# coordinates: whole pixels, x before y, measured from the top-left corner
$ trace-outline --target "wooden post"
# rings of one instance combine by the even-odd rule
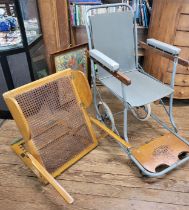
[[[39,4],[39,8],[41,21],[42,28],[45,46],[46,48],[46,53],[49,70],[50,73],[52,73],[51,68],[52,70],[50,59],[50,54],[60,50],[62,50],[69,47],[70,43],[70,34],[68,16],[68,12],[67,1],[65,0],[38,0]]]

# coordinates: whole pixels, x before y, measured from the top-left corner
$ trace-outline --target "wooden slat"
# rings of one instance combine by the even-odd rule
[[[189,47],[189,32],[179,31],[176,32],[175,42],[174,40],[174,45],[180,46]]]
[[[65,186],[71,193],[73,193],[73,189],[76,194],[86,195],[89,194],[89,195],[116,198],[134,200],[142,201],[144,200],[150,202],[154,202],[158,203],[161,202],[167,204],[171,203],[175,205],[184,205],[189,206],[189,195],[188,193],[176,192],[169,192],[169,196],[167,191],[161,190],[148,189],[146,194],[145,192],[144,194],[144,188],[129,187],[119,186],[115,186],[103,184],[96,184],[88,182],[89,183],[83,182],[74,182],[70,181],[62,180],[62,184],[63,182]],[[173,199],[173,198],[177,198],[178,199]]]
[[[182,58],[186,60],[189,60],[189,48],[187,47],[176,46],[179,47],[181,49],[180,56]]]
[[[189,14],[189,6],[187,2],[183,2],[181,12],[183,14]]]
[[[181,47],[180,57],[186,60],[189,60],[189,48],[187,47],[182,47],[178,46],[180,49]],[[189,67],[181,66],[183,65],[178,65],[177,68],[177,73],[187,75],[189,74]],[[172,72],[173,64],[172,62],[169,62],[168,68],[168,72]]]
[[[38,210],[44,210],[42,209],[49,210],[90,210],[115,210],[132,209],[130,210],[139,209],[152,210],[150,209],[159,210],[165,210],[163,209],[170,210],[187,210],[188,206],[181,205],[177,206],[172,204],[166,204],[161,202],[157,203],[146,201],[140,201],[133,199],[123,199],[117,198],[103,197],[103,201],[101,195],[87,195],[75,194],[75,197],[77,201],[76,204],[74,204],[70,206],[65,206],[64,204],[56,205],[52,203],[48,202],[45,204],[41,204],[34,202],[29,202],[17,200],[14,201],[9,199],[4,200],[0,200],[0,202],[2,209],[11,210],[16,209],[23,210],[27,209]]]
[[[188,31],[189,31],[189,14],[185,15],[187,14],[181,14],[179,18],[179,22],[177,28],[177,30]]]
[[[175,89],[174,97],[176,98],[183,99],[188,99],[189,93],[189,87],[187,87],[175,86],[174,90]]]
[[[189,75],[177,74],[176,73],[175,84],[177,86],[184,86],[189,88]],[[173,74],[168,72],[166,75],[165,82],[165,83],[170,84],[171,80],[171,75]]]
[[[91,183],[98,184],[103,184],[116,186],[131,187],[150,189],[159,190],[163,190],[166,188],[164,187],[168,182],[167,191],[188,193],[189,184],[189,176],[186,177],[183,175],[188,172],[183,170],[177,171],[164,177],[160,182],[156,181],[151,185],[150,182],[153,181],[147,178],[143,179],[141,174],[133,174],[129,173],[130,168],[123,174],[115,173],[116,171],[109,173],[105,176],[103,172],[98,171],[94,172],[83,168],[76,170],[72,168],[63,173],[61,176],[57,177],[57,181],[61,180],[62,184],[64,180],[70,181]],[[8,176],[11,179],[15,179],[11,186],[14,187],[25,187],[39,184],[37,179],[34,174],[25,167],[20,167],[23,165],[15,165],[14,167],[10,167],[10,164],[5,167],[0,166],[1,172],[0,182],[2,186],[7,186],[7,184],[4,180],[4,176]],[[85,160],[80,161],[85,163]],[[102,157],[101,160],[102,161],[104,157]],[[185,177],[184,181],[182,177]],[[116,170],[116,165],[115,168]]]
[[[189,75],[189,68],[178,64],[177,67],[177,71],[175,71],[179,74],[183,74],[183,77],[185,75]],[[167,71],[169,72],[172,72],[172,65],[170,61],[169,66]]]

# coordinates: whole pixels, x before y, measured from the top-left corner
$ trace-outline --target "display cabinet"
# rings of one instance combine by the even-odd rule
[[[0,118],[5,118],[10,117],[8,110],[3,100],[2,95],[4,92],[15,88],[39,78],[47,74],[47,67],[45,57],[45,51],[43,42],[41,29],[39,16],[37,0],[0,0]]]

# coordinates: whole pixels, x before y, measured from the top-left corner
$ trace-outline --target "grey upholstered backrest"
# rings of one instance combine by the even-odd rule
[[[133,16],[131,11],[126,11],[124,12],[117,12],[101,14],[97,14],[90,17],[92,34],[92,37],[94,48],[100,51],[119,63],[120,67],[120,71],[130,71],[136,69],[135,58],[135,48],[134,31]],[[98,66],[99,76],[101,78],[109,75],[108,73]]]

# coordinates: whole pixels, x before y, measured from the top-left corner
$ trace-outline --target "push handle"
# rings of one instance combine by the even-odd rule
[[[31,161],[33,165],[42,175],[57,191],[66,201],[66,202],[70,204],[73,203],[74,200],[64,188],[56,181],[53,177],[39,162],[29,153],[27,153],[27,155]]]

